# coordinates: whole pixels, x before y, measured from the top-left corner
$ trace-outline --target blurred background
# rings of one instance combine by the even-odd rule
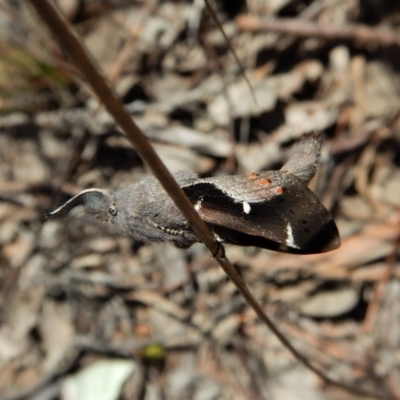
[[[329,376],[374,393],[400,398],[400,272],[399,268],[400,198],[400,2],[393,0],[240,0],[212,2],[224,30],[242,65],[237,62],[203,1],[61,0],[55,1],[170,170],[193,170],[202,177],[277,169],[288,159],[292,145],[305,133],[312,130],[324,132],[326,140],[318,172],[310,186],[335,217],[342,237],[341,249],[320,255],[304,256],[280,254],[254,248],[226,247],[227,254],[267,313],[302,353]],[[145,245],[117,235],[113,229],[83,216],[64,223],[42,222],[44,209],[52,210],[80,190],[91,187],[118,189],[149,174],[139,157],[101,105],[27,1],[3,0],[0,4],[0,399],[70,400],[157,399],[175,400],[276,399],[352,399],[356,397],[327,386],[294,360],[255,315],[202,244],[183,250],[165,244]],[[241,74],[243,68],[252,90]]]

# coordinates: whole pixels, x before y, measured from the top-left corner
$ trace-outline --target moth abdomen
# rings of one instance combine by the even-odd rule
[[[323,141],[323,135],[316,132],[309,132],[311,133],[304,134],[296,145],[292,156],[284,165],[281,169],[281,171],[286,171],[296,176],[306,184],[310,181],[315,174],[321,153]]]

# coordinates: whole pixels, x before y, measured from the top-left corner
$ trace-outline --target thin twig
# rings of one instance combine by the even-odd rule
[[[204,243],[233,282],[247,302],[260,318],[299,362],[312,371],[325,382],[357,395],[364,397],[372,396],[371,394],[336,381],[327,376],[296,350],[287,338],[278,329],[265,313],[260,305],[253,296],[241,277],[225,255],[223,246],[216,240],[207,226],[194,209],[191,203],[157,155],[145,136],[137,126],[130,115],[125,109],[122,102],[108,84],[86,51],[69,24],[50,0],[29,0],[55,36],[68,52],[74,63],[91,86],[93,90],[119,125],[130,141],[151,169],[166,191],[188,221],[190,225],[197,235]],[[387,396],[373,396],[380,399],[393,399]]]
[[[229,49],[233,55],[240,68],[240,73],[244,79],[248,86],[255,104],[258,105],[258,103],[252,86],[245,73],[244,68],[238,56],[237,55],[235,50],[231,43],[231,42],[224,29],[222,24],[219,19],[217,14],[210,2],[210,0],[205,0],[205,3],[209,12],[212,17],[218,28],[221,32],[227,44]]]
[[[321,25],[317,23],[300,19],[285,19],[283,18],[271,20],[265,20],[253,15],[241,15],[236,18],[236,22],[239,29],[250,32],[284,33],[293,35],[299,37],[306,37],[321,38],[333,40],[350,40],[354,41],[359,45],[367,46],[373,44],[385,47],[392,46],[400,46],[400,35],[393,31],[387,29],[375,28],[360,24],[349,24],[341,26],[330,24]]]

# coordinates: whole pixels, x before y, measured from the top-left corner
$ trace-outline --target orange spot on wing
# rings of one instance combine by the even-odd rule
[[[259,175],[260,174],[254,173],[248,173],[247,176],[251,179],[256,179]]]
[[[280,186],[276,188],[276,193],[281,194],[285,193],[284,192],[284,188]]]
[[[269,185],[271,184],[271,180],[270,180],[267,178],[262,178],[261,180],[260,178],[260,183],[264,185]]]

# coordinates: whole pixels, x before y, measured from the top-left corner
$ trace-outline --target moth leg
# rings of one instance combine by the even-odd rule
[[[212,253],[212,257],[218,259],[226,258],[225,257],[225,249],[223,245],[223,241],[219,236],[217,233],[213,232],[214,237],[216,240],[217,246],[216,250]]]

